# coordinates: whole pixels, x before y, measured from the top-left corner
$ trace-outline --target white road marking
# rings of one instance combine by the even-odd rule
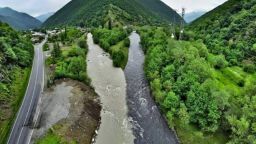
[[[23,126],[24,126],[27,120],[29,113],[29,112],[31,108],[32,102],[35,95],[35,91],[37,84],[36,84],[35,84],[33,89],[33,93],[30,103],[28,111],[26,115],[25,121],[24,122],[20,133],[18,139],[17,144],[19,144],[19,141],[24,128]],[[38,76],[39,66],[40,65],[37,65],[36,78],[36,83],[37,83]],[[37,61],[39,62],[39,56],[40,58],[39,52],[37,49],[38,57]]]
[[[31,71],[29,80],[25,95],[25,98],[24,96],[23,101],[18,113],[18,114],[12,128],[12,130],[9,136],[7,144],[8,143],[9,144],[10,140],[11,137],[10,137],[12,134],[15,126],[17,122],[17,120],[21,112],[21,108],[23,107],[25,100],[27,97],[28,89],[32,78],[32,74],[34,70],[35,60],[33,60],[32,70]]]
[[[41,95],[42,90],[43,92],[44,82],[45,73],[44,68],[44,56],[42,57],[43,63],[43,81],[42,79],[43,83],[42,81],[42,86],[40,94]],[[33,135],[34,129],[33,127],[32,130],[32,131],[28,139],[28,140],[27,144],[30,144],[31,139]],[[40,108],[37,110],[39,110],[37,116],[36,117],[35,124],[37,124],[38,119],[40,112]],[[39,99],[40,101],[40,98]]]

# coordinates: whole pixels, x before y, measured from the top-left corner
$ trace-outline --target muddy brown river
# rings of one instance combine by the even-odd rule
[[[99,46],[93,43],[92,35],[88,33],[88,38],[87,43],[88,41],[89,50],[87,58],[88,68],[87,67],[88,74],[92,81],[92,84],[95,89],[96,93],[100,96],[100,99],[102,104],[101,119],[101,123],[95,139],[95,144],[130,144],[134,143],[134,136],[132,132],[132,127],[128,117],[128,110],[126,98],[126,82],[124,73],[122,69],[113,67],[112,61],[109,56],[109,55],[104,52]]]

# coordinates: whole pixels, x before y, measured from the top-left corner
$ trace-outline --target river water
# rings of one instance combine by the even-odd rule
[[[128,117],[128,111],[126,99],[126,82],[124,73],[122,69],[113,67],[112,61],[109,57],[109,55],[104,52],[99,46],[93,43],[92,35],[88,33],[88,37],[87,41],[89,48],[87,59],[87,63],[88,65],[87,70],[88,74],[92,81],[92,84],[95,89],[96,93],[100,96],[100,98],[102,105],[101,118],[101,122],[96,139],[96,144],[130,144],[134,143],[134,137],[132,131],[132,127]]]
[[[140,38],[137,33],[133,32],[130,36],[131,45],[129,51],[129,58],[128,63],[125,69],[125,73],[127,85],[127,102],[129,111],[128,115],[133,119],[132,123],[133,127],[133,132],[136,138],[134,142],[136,144],[174,144],[178,143],[175,135],[168,127],[166,122],[160,113],[156,105],[151,96],[150,91],[147,80],[146,80],[143,68],[144,60],[144,55],[141,49],[140,44]]]

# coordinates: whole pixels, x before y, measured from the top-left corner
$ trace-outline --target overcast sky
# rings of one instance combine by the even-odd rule
[[[33,16],[36,16],[50,12],[54,12],[58,10],[70,1],[71,0],[0,0],[0,7],[9,7],[13,9],[18,11],[27,13]]]
[[[0,0],[0,7],[10,7],[18,11],[27,13],[33,16],[36,16],[50,12],[54,12],[61,8],[62,7],[71,0]],[[221,4],[227,0],[161,0],[170,6],[172,8],[179,11],[180,12],[182,7],[186,8],[186,11],[189,12],[201,10],[208,11]]]
[[[211,10],[219,5],[223,3],[228,0],[161,0],[171,7],[176,10],[180,13],[182,8],[184,7],[186,10],[186,12],[201,11],[207,11]]]

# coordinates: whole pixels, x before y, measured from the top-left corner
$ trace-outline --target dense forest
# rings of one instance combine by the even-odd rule
[[[256,78],[255,69],[250,69],[250,71],[238,64],[234,65],[225,54],[213,52],[209,45],[202,43],[205,41],[193,36],[190,31],[186,36],[190,36],[187,41],[177,41],[171,38],[171,32],[166,28],[148,27],[144,27],[139,30],[142,39],[141,43],[146,54],[145,67],[145,71],[148,79],[155,99],[166,117],[170,127],[175,128],[182,143],[206,143],[210,141],[214,143],[255,143],[255,122]]]
[[[247,72],[253,72],[256,68],[255,69],[256,57],[255,58],[256,50],[256,40],[255,36],[256,32],[255,27],[256,13],[256,1],[249,1],[245,0],[241,1],[235,0],[229,0],[229,1],[218,7],[197,20],[188,27],[193,30],[197,39],[202,39],[212,53],[216,54],[220,54],[224,55],[230,66],[243,66]]]
[[[93,37],[95,43],[100,45],[106,52],[108,52],[113,60],[113,65],[117,67],[120,67],[124,69],[127,63],[128,59],[128,49],[130,45],[130,40],[129,42],[128,36],[131,31],[131,29],[129,28],[125,29],[119,28],[114,28],[112,29],[95,29],[92,31]]]
[[[168,22],[174,22],[173,18],[178,22],[183,19],[173,10],[159,0],[124,0],[120,1],[114,0],[104,0],[100,1],[94,0],[86,0],[88,1],[80,0],[75,0],[77,1],[72,1],[58,11],[43,24],[43,26],[48,27],[58,26],[67,24],[69,25],[86,26],[90,27],[91,26],[98,27],[103,25],[110,20],[125,24],[133,24],[137,25],[150,24],[159,24]]]
[[[26,89],[32,63],[33,53],[33,48],[32,44],[26,35],[15,31],[6,24],[0,23],[0,143],[2,143],[7,137],[13,120],[17,111],[18,110]]]

